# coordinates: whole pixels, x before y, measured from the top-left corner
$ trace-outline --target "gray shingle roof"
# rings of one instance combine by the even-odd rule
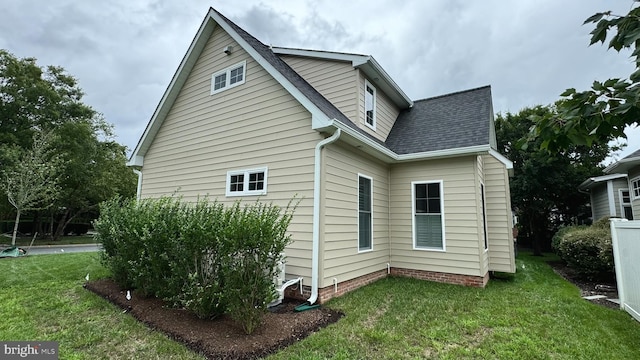
[[[490,85],[487,86],[416,101],[413,107],[400,113],[386,141],[386,146],[398,154],[406,154],[490,144],[490,122],[493,115]]]

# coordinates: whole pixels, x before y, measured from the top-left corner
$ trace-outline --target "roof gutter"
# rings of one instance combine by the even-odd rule
[[[321,177],[321,152],[323,147],[338,140],[341,135],[341,129],[338,128],[333,135],[319,142],[315,147],[314,168],[313,218],[312,241],[312,286],[310,298],[308,299],[309,305],[313,305],[317,301],[318,295],[319,269],[319,247],[320,241],[319,237],[320,225],[320,201],[321,193],[320,189]]]

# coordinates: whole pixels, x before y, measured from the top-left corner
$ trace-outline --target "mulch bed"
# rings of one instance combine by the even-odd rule
[[[239,325],[232,321],[227,315],[211,320],[201,320],[187,310],[169,308],[162,300],[155,298],[146,298],[138,295],[135,291],[131,291],[131,300],[126,300],[126,290],[121,290],[116,283],[107,278],[86,283],[85,288],[110,301],[153,329],[157,329],[179,342],[211,359],[253,359],[263,357],[302,339],[324,327],[339,320],[344,314],[340,312],[321,307],[317,309],[295,313],[294,308],[302,302],[286,301],[266,314],[262,325],[251,335],[246,335]]]
[[[614,279],[605,279],[598,281],[596,281],[585,279],[576,274],[576,272],[561,261],[548,261],[548,263],[556,273],[575,285],[581,290],[581,296],[603,295],[611,299],[618,299],[617,286]],[[596,304],[615,309],[620,309],[620,306],[604,298],[600,299],[587,300]]]

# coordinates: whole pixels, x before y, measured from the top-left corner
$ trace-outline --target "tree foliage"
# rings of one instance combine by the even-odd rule
[[[523,147],[519,145],[521,139],[526,138],[535,119],[551,119],[557,116],[556,106],[538,106],[531,108],[526,108],[515,114],[498,114],[495,121],[498,150],[514,163],[514,176],[510,182],[511,200],[520,220],[520,236],[530,240],[537,255],[550,248],[550,238],[559,226],[576,223],[590,216],[590,211],[586,205],[589,201],[588,195],[577,192],[578,185],[589,177],[603,174],[601,163],[614,148],[610,148],[606,143],[592,146],[572,145],[565,151],[550,153],[542,148],[543,140],[537,139]]]
[[[34,212],[35,217],[48,219],[51,224],[58,223],[57,228],[47,228],[54,238],[61,234],[65,225],[77,218],[89,214],[95,218],[98,203],[116,195],[134,196],[136,177],[126,166],[126,148],[114,141],[112,128],[97,111],[82,102],[83,93],[74,77],[70,75],[61,67],[51,66],[42,69],[33,58],[20,59],[0,48],[0,167],[7,169],[19,166],[13,153],[32,148],[34,133],[43,132],[52,134],[51,150],[59,161],[56,166],[61,175],[58,182],[60,194],[48,212]]]
[[[51,207],[59,191],[58,183],[59,171],[57,167],[58,159],[53,153],[51,146],[52,134],[36,133],[30,148],[25,150],[14,147],[16,155],[15,165],[2,171],[2,187],[10,204],[15,208],[16,216],[12,236],[12,245],[15,245],[18,226],[22,213],[31,210],[39,210]]]
[[[585,20],[584,24],[596,24],[591,34],[590,45],[605,42],[609,34],[613,33],[607,47],[619,52],[625,49],[632,50],[631,56],[636,68],[627,78],[612,78],[603,82],[594,81],[590,90],[581,91],[571,88],[561,94],[561,101],[557,107],[557,114],[551,117],[539,118],[531,134],[531,138],[538,137],[542,139],[542,147],[551,150],[566,149],[573,145],[590,145],[596,143],[603,143],[619,137],[625,137],[624,130],[627,126],[637,125],[640,117],[640,7],[633,6],[627,15],[614,15],[610,11],[597,13]]]

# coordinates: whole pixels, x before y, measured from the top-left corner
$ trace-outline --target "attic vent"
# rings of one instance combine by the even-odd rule
[[[233,50],[233,46],[229,45],[230,46],[226,46],[223,51],[224,51],[225,54],[230,55]]]

